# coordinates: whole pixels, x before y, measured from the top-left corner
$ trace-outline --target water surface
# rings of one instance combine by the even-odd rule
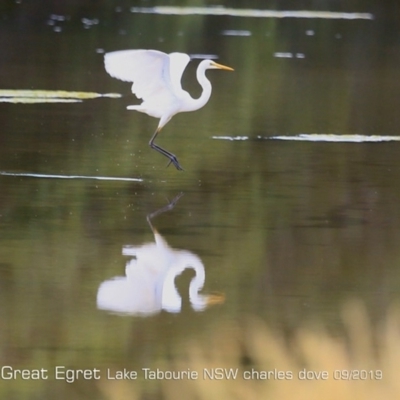
[[[139,370],[172,360],[192,340],[206,340],[219,323],[240,323],[251,314],[288,336],[306,321],[319,321],[337,335],[341,335],[340,309],[349,298],[362,299],[373,322],[380,319],[391,302],[398,299],[400,244],[399,177],[400,172],[398,98],[399,85],[397,32],[379,9],[356,4],[345,10],[323,9],[330,12],[367,14],[372,18],[285,18],[214,15],[170,15],[132,12],[130,4],[84,7],[77,3],[33,9],[29,3],[16,4],[2,11],[0,77],[1,89],[70,91],[122,95],[81,100],[76,103],[0,103],[2,130],[0,137],[0,266],[1,364],[21,368],[86,368]],[[208,104],[200,111],[175,116],[160,135],[157,143],[176,154],[185,171],[178,171],[147,145],[158,121],[146,115],[126,110],[127,105],[138,103],[128,84],[111,78],[103,68],[103,52],[127,48],[152,48],[167,52],[180,51],[195,55],[184,76],[182,85],[196,97],[201,92],[193,77],[201,55],[210,55],[236,72],[208,71],[214,92]],[[198,309],[192,305],[188,288],[196,273],[188,267],[174,280],[181,307],[158,306],[150,312],[124,313],[97,308],[96,298],[100,285],[114,277],[126,277],[125,267],[133,257],[122,250],[155,242],[147,216],[165,206],[180,193],[184,193],[173,209],[152,218],[152,224],[171,249],[195,256],[204,267],[203,294],[220,299]],[[17,379],[2,384],[0,390],[7,398],[52,398],[84,398],[98,390],[95,380],[79,381],[80,387],[54,380],[24,381]],[[319,135],[326,141],[297,141],[301,135]],[[331,138],[379,138],[373,140],[327,140]],[[146,391],[158,398],[149,382]],[[155,290],[162,298],[161,282]]]

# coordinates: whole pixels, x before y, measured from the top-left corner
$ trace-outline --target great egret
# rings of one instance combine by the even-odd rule
[[[169,54],[154,50],[123,50],[107,53],[104,58],[106,71],[113,77],[128,82],[133,82],[132,91],[139,99],[143,99],[142,104],[128,106],[127,109],[139,111],[160,119],[158,126],[149,143],[150,147],[156,150],[168,158],[178,170],[183,170],[175,155],[155,144],[154,141],[161,130],[176,113],[194,111],[203,107],[209,100],[212,90],[211,82],[205,76],[206,69],[218,69],[233,71],[233,69],[210,60],[204,60],[198,65],[196,77],[203,90],[201,96],[197,99],[193,99],[181,86],[181,77],[190,59],[189,55],[177,52]]]
[[[152,225],[151,219],[163,212],[171,210],[179,199],[179,194],[171,203],[146,217],[154,235],[154,243],[149,243],[138,246],[123,246],[123,255],[134,257],[127,264],[125,270],[126,276],[118,276],[102,282],[98,289],[97,296],[97,308],[124,314],[148,316],[160,312],[162,309],[171,313],[176,313],[180,311],[182,306],[182,300],[175,286],[175,278],[187,268],[192,268],[196,274],[189,285],[189,300],[194,311],[203,311],[208,305],[221,303],[225,300],[223,295],[212,295],[198,294],[205,282],[205,269],[201,260],[197,255],[185,250],[172,249],[165,240]]]

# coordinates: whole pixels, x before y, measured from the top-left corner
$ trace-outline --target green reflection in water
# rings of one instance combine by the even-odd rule
[[[8,87],[58,89],[123,93],[122,99],[97,99],[79,104],[2,104],[1,171],[20,173],[139,178],[141,182],[34,179],[21,176],[1,176],[0,211],[0,278],[2,363],[28,368],[61,366],[82,367],[142,368],[171,359],[186,342],[208,334],[219,321],[242,321],[244,315],[257,315],[283,334],[295,332],[306,318],[324,321],[336,334],[340,326],[339,308],[349,295],[363,298],[373,319],[378,320],[399,290],[399,161],[397,143],[322,143],[257,140],[269,136],[327,132],[339,135],[399,135],[398,107],[399,71],[395,56],[399,51],[392,28],[384,18],[371,21],[270,20],[204,16],[158,16],[116,12],[114,2],[99,18],[101,23],[84,29],[78,7],[74,8],[70,19],[58,22],[63,32],[56,32],[45,22],[52,12],[35,6],[35,13],[46,12],[45,18],[12,18],[2,23],[2,78]],[[151,319],[119,318],[96,310],[95,297],[99,283],[117,273],[125,261],[119,252],[124,244],[153,240],[144,217],[167,197],[182,191],[186,193],[173,215],[160,216],[158,228],[175,248],[189,249],[200,256],[207,269],[206,293],[216,288],[226,292],[226,303],[203,314],[193,313],[187,306],[179,316],[162,313]],[[169,124],[159,143],[182,155],[186,170],[183,175],[168,167],[146,145],[157,121],[125,110],[131,102],[129,87],[109,79],[103,67],[103,55],[96,50],[110,51],[125,48],[154,48],[164,51],[219,55],[219,61],[235,68],[234,78],[221,76],[213,80],[214,94],[208,106],[198,113],[179,116]],[[74,386],[61,386],[59,382],[15,382],[0,387],[3,397],[32,398],[31,392],[43,398],[88,398]],[[182,84],[195,96],[199,89],[193,79],[196,61],[192,62]],[[193,276],[184,275],[177,281],[178,291],[187,288]],[[246,141],[216,141],[211,136],[248,137]],[[249,36],[221,35],[221,31],[251,31]],[[278,58],[277,53],[304,54],[304,58]],[[89,383],[78,387],[96,394],[96,386]]]

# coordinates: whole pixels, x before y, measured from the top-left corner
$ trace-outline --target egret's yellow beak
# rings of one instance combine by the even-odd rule
[[[206,295],[206,303],[207,307],[213,305],[221,304],[225,302],[225,294],[221,293],[218,293],[214,294]]]
[[[234,69],[230,67],[222,65],[223,64],[217,64],[219,63],[212,62],[212,66],[219,69],[230,71],[234,71]]]

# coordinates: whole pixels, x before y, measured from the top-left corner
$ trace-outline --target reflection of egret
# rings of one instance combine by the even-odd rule
[[[208,69],[220,69],[233,71],[233,69],[209,60],[202,60],[197,69],[197,79],[203,90],[201,96],[197,99],[193,99],[181,86],[181,77],[191,57],[183,53],[175,53],[167,54],[154,50],[123,50],[105,54],[105,69],[111,76],[124,81],[133,82],[132,91],[139,99],[143,99],[142,104],[127,106],[131,110],[136,110],[160,119],[158,126],[149,143],[150,147],[156,150],[168,158],[178,170],[183,170],[175,155],[155,144],[154,141],[161,130],[174,115],[180,112],[194,111],[203,107],[209,100],[212,89],[210,81],[206,77],[204,72]]]
[[[137,246],[124,246],[122,254],[134,257],[126,264],[126,277],[117,277],[103,282],[98,289],[97,298],[97,308],[120,313],[150,315],[158,312],[163,309],[169,312],[180,312],[182,304],[182,300],[175,286],[175,277],[188,268],[192,268],[196,274],[190,283],[189,292],[189,297],[192,307],[195,311],[202,311],[209,305],[223,302],[223,295],[203,295],[199,293],[205,283],[205,269],[199,257],[189,251],[172,249],[152,225],[151,218],[173,208],[180,196],[178,196],[167,206],[148,216],[148,222],[153,232],[155,242]]]

